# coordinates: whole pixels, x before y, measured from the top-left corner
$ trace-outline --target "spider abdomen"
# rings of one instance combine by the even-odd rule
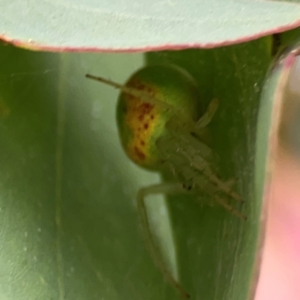
[[[202,112],[199,93],[197,86],[193,78],[185,70],[173,65],[153,65],[141,69],[134,74],[128,81],[125,86],[141,93],[136,95],[124,91],[120,94],[118,102],[117,115],[119,134],[123,148],[130,159],[140,166],[152,170],[159,170],[161,167],[162,156],[157,146],[157,140],[161,137],[168,134],[166,124],[174,117],[178,119],[179,124],[181,119],[196,122],[199,118]]]

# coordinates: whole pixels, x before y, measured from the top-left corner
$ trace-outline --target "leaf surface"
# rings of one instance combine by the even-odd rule
[[[100,1],[90,0],[83,1],[73,0],[59,0],[51,1],[39,0],[25,1],[11,0],[8,6],[6,0],[0,0],[1,9],[0,16],[0,38],[13,44],[32,49],[59,51],[94,51],[125,52],[171,49],[198,48],[211,48],[223,45],[233,44],[292,29],[300,25],[300,8],[299,1],[262,1],[244,0],[240,1],[224,0],[178,0],[162,1],[158,0],[150,1],[145,0],[141,1],[132,0],[120,1],[104,0]]]

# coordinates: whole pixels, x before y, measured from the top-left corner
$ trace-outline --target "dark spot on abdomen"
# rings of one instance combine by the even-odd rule
[[[134,147],[134,151],[138,158],[142,160],[146,160],[144,159],[146,158],[144,153],[137,147]]]

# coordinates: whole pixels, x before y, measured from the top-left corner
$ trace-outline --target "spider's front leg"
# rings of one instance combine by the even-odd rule
[[[137,198],[137,208],[143,234],[145,244],[155,264],[163,274],[169,282],[181,295],[184,299],[188,299],[191,297],[189,295],[177,280],[173,276],[167,268],[160,251],[155,242],[153,236],[151,232],[147,211],[145,204],[145,199],[148,195],[163,194],[171,194],[184,193],[185,190],[182,184],[178,183],[161,183],[142,188],[138,191]]]
[[[204,114],[196,123],[195,129],[198,130],[205,127],[210,123],[218,108],[219,104],[219,103],[218,99],[213,99],[210,103],[205,113]]]
[[[182,174],[184,175],[186,179],[191,179],[188,180],[189,184],[184,184],[183,187],[186,193],[192,194],[196,196],[196,197],[204,193],[211,197],[217,204],[221,206],[233,215],[234,215],[243,220],[247,219],[246,215],[241,212],[228,203],[226,199],[219,195],[220,193],[224,192],[222,189],[202,173],[197,172],[197,170],[192,168],[187,164],[181,169]],[[231,182],[230,180],[227,184],[229,185]]]

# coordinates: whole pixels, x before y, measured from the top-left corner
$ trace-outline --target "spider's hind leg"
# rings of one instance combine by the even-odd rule
[[[247,220],[247,216],[236,209],[225,200],[217,195],[216,193],[214,196],[214,200],[221,206],[225,209],[230,213],[234,215],[243,220]]]
[[[234,215],[243,220],[247,219],[246,215],[245,215],[229,203],[227,199],[226,198],[219,195],[220,193],[224,193],[224,191],[220,190],[218,186],[212,182],[207,179],[203,174],[197,174],[197,172],[195,172],[194,179],[194,194],[199,194],[201,191],[210,196],[214,202],[221,206],[230,213]],[[226,192],[225,195],[229,196]]]
[[[171,194],[184,193],[185,191],[182,184],[178,183],[161,183],[142,188],[138,191],[137,198],[137,208],[139,216],[144,239],[145,244],[155,264],[172,286],[179,292],[183,299],[188,299],[191,297],[189,295],[177,280],[175,279],[166,266],[165,262],[162,257],[161,252],[159,248],[156,244],[152,233],[150,227],[147,211],[145,204],[145,198],[150,195],[161,194]]]

